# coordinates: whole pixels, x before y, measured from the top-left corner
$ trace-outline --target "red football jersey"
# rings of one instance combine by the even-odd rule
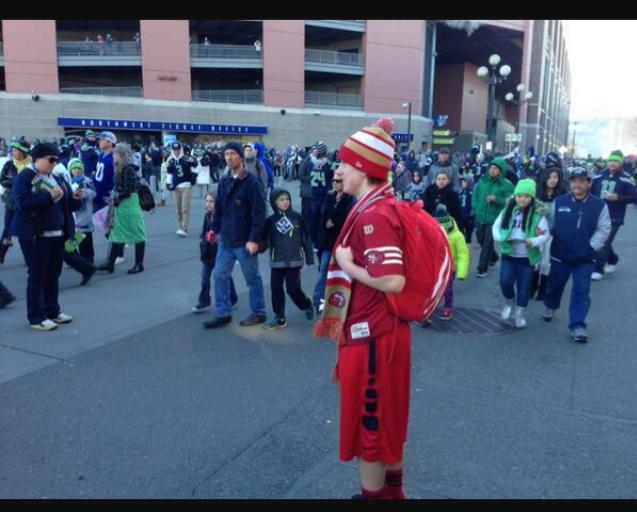
[[[366,269],[371,277],[380,277],[390,275],[404,275],[403,256],[401,247],[402,229],[394,209],[389,204],[379,201],[360,214],[350,236],[348,243],[352,250],[355,264]],[[351,301],[345,327],[348,343],[368,342],[369,340],[390,332],[396,328],[398,318],[391,314],[384,292],[374,289],[354,280],[352,284]]]

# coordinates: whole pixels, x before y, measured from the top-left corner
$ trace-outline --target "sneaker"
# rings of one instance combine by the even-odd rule
[[[588,339],[586,331],[584,328],[576,328],[571,331],[570,335],[572,340],[578,343],[587,343]]]
[[[452,317],[452,308],[443,308],[443,310],[441,318],[443,320],[450,320]]]
[[[214,316],[211,320],[204,322],[203,326],[205,329],[209,329],[219,327],[231,323],[232,319],[231,316],[222,317],[218,317]]]
[[[524,317],[524,308],[518,306],[518,307],[515,308],[514,320],[515,318],[515,327],[519,329],[523,328],[527,326],[527,323]]]
[[[304,310],[305,316],[307,319],[308,320],[313,320],[315,316],[315,311],[313,306],[312,306]]]
[[[432,324],[431,320],[427,319],[425,320],[421,320],[414,322],[418,325],[423,328],[429,328]]]
[[[602,280],[603,276],[604,275],[598,272],[593,272],[591,276],[591,280],[594,281],[598,281]]]
[[[118,265],[124,263],[125,260],[124,257],[117,257],[115,261],[115,265]]]
[[[513,303],[507,303],[503,308],[500,315],[501,319],[505,321],[509,320],[513,311]]]
[[[476,275],[477,278],[483,278],[487,277],[487,272],[483,271],[478,271]]]
[[[54,330],[56,329],[58,325],[54,322],[50,320],[47,319],[37,324],[31,324],[30,327],[36,330],[45,331],[49,331]]]
[[[616,265],[605,264],[607,265],[604,266],[604,274],[612,274],[616,272]]]
[[[71,323],[73,319],[72,317],[63,313],[61,313],[56,317],[51,319],[54,323],[59,324],[64,324]]]
[[[252,326],[264,323],[266,322],[266,315],[264,314],[255,314],[253,313],[243,320],[240,323],[241,326]]]
[[[196,313],[201,312],[211,307],[211,305],[210,304],[206,305],[198,304],[192,308],[192,311]]]
[[[556,310],[547,307],[546,306],[542,316],[543,318],[546,322],[550,322],[553,318]]]
[[[183,229],[178,229],[176,232],[177,236],[182,237],[182,238],[187,236],[187,235],[186,231],[182,230]]]
[[[277,317],[273,317],[270,321],[261,326],[263,327],[262,328],[269,331],[274,331],[282,329],[286,327],[287,325],[286,319],[281,319]]]

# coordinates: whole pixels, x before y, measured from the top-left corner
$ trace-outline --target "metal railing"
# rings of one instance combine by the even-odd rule
[[[363,67],[364,61],[364,56],[359,53],[352,53],[327,50],[307,49],[305,51],[305,59],[306,63],[316,63],[332,65],[336,65],[358,67]]]
[[[94,41],[89,42],[81,41],[71,41],[67,42],[58,42],[57,47],[59,56],[67,57],[76,56],[98,56],[137,57],[141,56],[141,43],[135,42],[116,42],[99,44]]]
[[[59,92],[64,93],[73,94],[96,95],[116,96],[127,97],[143,97],[143,88],[131,86],[132,87],[77,87],[61,88]]]
[[[305,105],[312,105],[330,107],[363,108],[363,102],[362,95],[353,93],[337,93],[318,91],[311,91],[305,90]]]
[[[262,51],[257,51],[254,45],[239,45],[201,44],[191,44],[191,58],[205,58],[228,59],[262,59]]]
[[[193,101],[203,101],[229,103],[252,104],[258,104],[263,103],[263,90],[256,89],[252,90],[192,90],[192,97]]]

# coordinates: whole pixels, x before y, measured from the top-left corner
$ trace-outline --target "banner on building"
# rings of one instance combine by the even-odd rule
[[[267,134],[267,127],[261,126],[228,125],[196,123],[168,122],[154,121],[132,120],[99,119],[91,118],[74,118],[58,117],[58,126],[99,130],[133,130],[166,131],[183,132],[246,135],[263,135]]]

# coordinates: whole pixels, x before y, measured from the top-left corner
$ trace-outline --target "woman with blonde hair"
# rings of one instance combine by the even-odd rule
[[[131,147],[124,143],[118,143],[114,150],[115,183],[110,205],[112,211],[108,236],[111,245],[107,262],[97,269],[103,271],[114,272],[115,259],[124,244],[135,244],[135,264],[127,273],[134,274],[144,271],[143,263],[146,237],[143,215],[138,194],[139,184],[138,168],[133,163],[133,153]]]

